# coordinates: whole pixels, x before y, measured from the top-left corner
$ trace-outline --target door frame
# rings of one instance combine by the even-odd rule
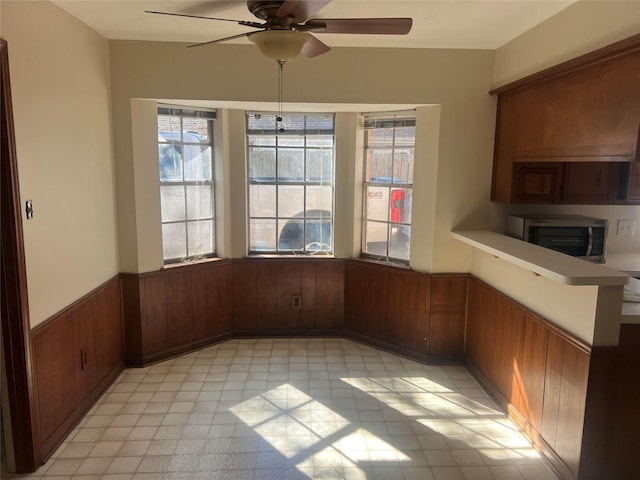
[[[6,41],[0,38],[1,101],[0,110],[1,123],[0,138],[0,173],[1,251],[1,332],[3,364],[2,387],[3,425],[7,434],[5,441],[8,468],[14,473],[26,473],[35,471],[40,464],[37,453],[37,421],[34,385],[26,271],[23,235],[21,202],[19,189],[16,147],[10,84],[8,46]]]

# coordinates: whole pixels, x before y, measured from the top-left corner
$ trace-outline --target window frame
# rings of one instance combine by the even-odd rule
[[[215,178],[214,122],[216,118],[216,111],[207,109],[193,109],[171,106],[163,106],[159,105],[157,109],[158,125],[158,138],[162,135],[158,118],[165,116],[178,118],[180,122],[180,139],[163,142],[158,141],[158,159],[160,163],[160,145],[166,145],[179,146],[182,153],[181,166],[181,180],[162,180],[162,171],[159,171],[159,185],[161,193],[163,186],[171,186],[182,187],[184,191],[184,219],[163,221],[162,217],[162,192],[160,195],[160,219],[162,234],[163,265],[167,266],[194,262],[202,259],[217,258],[216,217]],[[184,157],[185,147],[202,147],[207,146],[210,151],[210,179],[190,180],[185,179],[186,171],[184,163]],[[211,203],[211,216],[194,219],[189,219],[188,194],[188,187],[205,186],[209,187]],[[189,255],[189,223],[209,221],[211,230],[211,252]],[[184,225],[184,240],[185,256],[165,258],[164,225],[180,225]],[[207,121],[208,142],[199,142],[185,141],[185,133],[190,133],[183,128],[185,118],[199,118]],[[171,131],[166,133],[177,134],[178,132]]]
[[[389,194],[387,198],[391,203],[392,191],[397,190],[409,190],[412,198],[413,192],[413,171],[415,164],[415,134],[413,144],[396,144],[396,132],[398,128],[416,126],[416,110],[409,111],[366,113],[361,116],[364,136],[363,143],[362,209],[361,242],[360,257],[402,265],[409,265],[411,257],[410,246],[411,232],[407,238],[409,251],[408,259],[390,255],[391,246],[392,225],[412,228],[412,221],[406,222],[393,222],[390,217],[391,213],[390,204],[386,206],[386,220],[368,219],[368,192],[370,187],[387,188]],[[388,181],[371,181],[367,173],[369,168],[368,155],[369,150],[381,147],[369,146],[368,131],[376,128],[383,129],[393,128],[393,140],[390,145],[391,153],[391,174]],[[394,168],[395,164],[395,149],[406,149],[413,148],[413,162],[411,175],[412,183],[395,182]],[[367,242],[367,226],[368,222],[386,225],[387,233],[385,244],[385,254],[372,253],[365,250]]]
[[[245,116],[245,127],[247,172],[246,176],[247,188],[247,251],[250,256],[272,255],[277,256],[314,255],[333,256],[335,249],[334,225],[335,217],[335,174],[336,146],[335,113],[319,112],[289,112],[285,113],[246,111]],[[302,209],[300,213],[306,213],[308,202],[308,187],[330,187],[331,203],[329,216],[289,216],[280,215],[280,187],[297,187],[303,187]],[[308,242],[303,238],[302,249],[280,248],[280,236],[291,220],[301,221],[302,236],[307,236],[307,222],[318,222],[323,237],[325,222],[328,222],[330,241],[329,249],[307,249],[313,242]],[[251,175],[251,148],[256,146],[274,149],[275,174],[273,179],[256,180]],[[284,180],[279,169],[279,150],[291,148],[304,150],[302,163],[303,167],[301,180]],[[274,216],[252,215],[251,186],[274,186]],[[307,169],[308,151],[331,150],[331,177],[326,179],[322,173],[317,181],[307,178]],[[254,240],[251,224],[253,220],[266,220],[275,222],[275,249],[266,249],[252,248]],[[251,129],[250,124],[250,116],[261,116],[275,117],[274,128],[260,129]],[[331,128],[327,130],[308,128],[308,117],[331,117]],[[280,116],[286,123],[287,117],[304,117],[304,128],[295,130],[283,129],[284,124],[277,120]],[[279,145],[278,138],[286,135],[303,135],[303,146]],[[331,136],[331,146],[308,146],[309,138],[315,135]],[[274,145],[258,145],[250,143],[250,137],[261,135],[275,138]],[[288,222],[283,227],[279,226],[284,219]],[[323,208],[319,212],[326,212]]]

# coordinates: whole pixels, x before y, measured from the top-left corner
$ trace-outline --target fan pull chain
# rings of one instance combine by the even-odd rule
[[[278,128],[278,133],[283,133],[285,130],[281,122],[283,121],[282,114],[282,108],[283,86],[283,69],[285,62],[284,60],[277,60],[279,67],[279,85],[278,104],[279,108],[278,112],[278,116],[276,117],[276,121],[280,124]]]

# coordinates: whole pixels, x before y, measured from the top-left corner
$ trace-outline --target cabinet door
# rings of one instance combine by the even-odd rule
[[[563,203],[578,203],[582,204],[613,203],[624,199],[628,176],[629,164],[624,162],[578,162],[566,164],[563,186]]]
[[[533,203],[537,204],[556,203],[559,199],[560,187],[562,182],[563,172],[563,163],[531,163],[523,162],[521,163],[515,163],[513,167],[513,182],[512,201],[515,203]]]
[[[429,332],[428,355],[430,359],[436,359],[461,361],[464,357],[464,343],[467,285],[467,276],[443,276],[439,275],[432,277],[431,285],[431,312],[429,324]]]
[[[628,203],[640,203],[640,161],[637,161],[632,164],[631,169],[630,177],[628,198],[627,199]]]

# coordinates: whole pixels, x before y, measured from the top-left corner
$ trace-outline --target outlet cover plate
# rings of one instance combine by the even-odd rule
[[[635,220],[626,220],[620,219],[622,220],[618,220],[617,233],[618,236],[633,236],[635,227]]]

